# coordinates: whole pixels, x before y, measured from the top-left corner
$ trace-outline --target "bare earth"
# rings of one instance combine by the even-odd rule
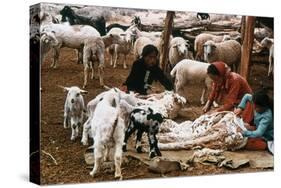
[[[83,77],[83,66],[76,63],[77,57],[74,50],[65,48],[62,51],[59,61],[59,65],[57,69],[50,69],[51,59],[51,55],[49,54],[42,65],[42,90],[41,107],[41,149],[51,154],[56,160],[59,165],[55,165],[51,158],[41,153],[41,180],[42,184],[50,184],[79,183],[103,181],[110,181],[114,180],[114,173],[104,171],[94,178],[89,175],[90,169],[88,169],[84,159],[84,151],[88,148],[80,143],[81,136],[74,142],[70,140],[71,129],[63,129],[63,110],[66,93],[56,85],[69,86],[77,86],[82,87]],[[261,171],[262,170],[252,169],[246,166],[235,170],[230,170],[223,167],[219,168],[212,165],[206,166],[199,164],[195,164],[192,170],[188,171],[176,171],[164,175],[167,177],[204,175]],[[122,168],[123,179],[131,179],[158,178],[163,176],[148,171],[147,166],[134,159],[124,160]],[[186,90],[188,98],[192,105],[192,108],[188,107],[177,120],[193,120],[201,114],[201,106],[199,102],[199,97],[201,93],[201,87],[196,84],[192,84]],[[130,70],[133,59],[131,54],[128,60],[129,68],[126,70],[123,69],[121,64],[114,70],[109,64],[109,56],[106,54],[105,84],[109,86],[120,86],[125,80]],[[268,79],[266,75],[268,68],[264,65],[255,65],[250,80],[251,85],[255,90],[261,80],[265,81],[269,86],[273,86],[272,80]],[[87,91],[90,92],[84,98],[86,104],[104,89],[100,88],[98,80],[89,80]]]

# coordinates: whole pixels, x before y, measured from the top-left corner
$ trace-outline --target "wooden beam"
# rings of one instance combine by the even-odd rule
[[[244,77],[246,79],[248,78],[250,62],[251,60],[251,55],[253,43],[254,37],[255,19],[255,17],[251,16],[247,16],[245,20],[245,27],[243,35],[242,52],[241,56],[240,75]]]
[[[246,20],[246,16],[242,16],[241,21],[240,29],[241,37],[241,43],[243,43],[245,30]]]
[[[174,18],[175,12],[173,11],[167,11],[165,22],[165,26],[162,34],[162,38],[160,46],[160,68],[165,71],[165,67],[167,67],[168,55],[168,51],[170,36],[172,32],[173,20],[173,16]]]

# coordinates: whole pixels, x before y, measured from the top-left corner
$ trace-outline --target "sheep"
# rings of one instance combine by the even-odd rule
[[[87,104],[87,111],[88,117],[87,121],[83,124],[83,132],[81,142],[84,145],[88,145],[88,137],[92,137],[92,135],[90,131],[89,131],[91,128],[91,123],[97,104],[103,100],[105,95],[106,96],[112,95],[113,97],[118,95],[120,96],[120,100],[124,100],[125,101],[129,104],[133,106],[136,106],[137,104],[137,99],[133,93],[128,94],[122,91],[117,88],[113,88],[109,90],[101,93],[98,95],[92,100]],[[122,112],[121,114],[124,120],[126,126],[128,124],[129,112],[124,111],[126,110],[122,110],[120,111]],[[122,105],[121,104],[120,108],[122,109]]]
[[[78,136],[79,132],[79,127],[82,125],[83,121],[83,115],[85,110],[84,107],[84,100],[82,94],[86,94],[88,92],[84,90],[82,90],[76,86],[69,87],[65,87],[59,86],[61,87],[66,91],[68,92],[67,95],[65,102],[64,109],[64,124],[63,122],[64,128],[69,128],[67,127],[71,126],[72,132],[71,136],[71,140],[75,140]]]
[[[199,82],[204,83],[204,85],[202,93],[200,100],[201,104],[205,104],[205,94],[207,89],[209,90],[211,87],[212,82],[210,78],[208,77],[207,73],[207,69],[209,65],[208,63],[201,62],[193,60],[184,59],[177,63],[170,73],[173,78],[175,78],[175,91],[180,95],[184,95],[184,86],[188,85],[189,82]]]
[[[109,52],[111,56],[111,60],[110,65],[113,65],[113,68],[116,68],[116,64],[118,59],[119,54],[124,54],[123,67],[125,70],[127,67],[126,62],[126,58],[129,53],[130,53],[132,45],[133,38],[134,34],[131,31],[131,27],[125,31],[119,28],[113,28],[107,33],[110,34],[114,33],[123,36],[123,40],[122,43],[118,44],[114,44],[109,47]],[[113,61],[113,56],[114,58],[114,64]]]
[[[62,22],[65,22],[67,17],[70,24],[71,25],[88,25],[93,27],[98,30],[101,36],[107,35],[106,34],[106,22],[104,17],[102,16],[94,18],[93,17],[89,17],[81,16],[76,14],[73,9],[72,9],[68,6],[64,6],[64,7],[60,12],[60,13],[62,16]]]
[[[145,46],[149,44],[150,44],[154,45],[153,44],[152,40],[146,37],[140,37],[135,41],[134,48],[134,53],[135,59],[137,59],[141,57],[142,51]]]
[[[176,37],[171,40],[169,48],[169,61],[172,67],[174,67],[179,61],[183,59],[187,59],[188,57],[188,55],[189,41],[184,40],[182,37]]]
[[[233,67],[232,71],[237,71],[241,58],[241,47],[240,43],[234,40],[230,40],[224,41],[220,43],[216,43],[213,41],[210,40],[204,43],[204,56],[205,60],[209,63],[211,63],[215,61],[221,61],[225,62],[228,66],[232,66]]]
[[[52,68],[56,68],[60,53],[60,48],[65,47],[67,47],[79,50],[78,57],[78,62],[81,61],[82,53],[81,55],[82,45],[85,39],[93,37],[97,37],[100,36],[99,32],[94,28],[90,26],[77,25],[69,26],[71,25],[57,24],[48,24],[43,27],[41,27],[41,32],[46,34],[48,36],[56,39],[58,42],[57,44],[53,44],[54,53],[54,57],[53,62],[51,65]]]
[[[158,110],[165,118],[168,118],[173,119],[177,117],[178,113],[183,106],[187,103],[186,99],[178,94],[173,92],[174,91],[167,91],[157,94],[152,94],[145,96],[137,96],[138,98],[137,105],[140,106],[153,106],[153,108]]]
[[[91,68],[92,72],[91,78],[93,79],[94,75],[93,62],[98,61],[99,65],[98,71],[99,71],[100,86],[104,87],[104,82],[103,78],[104,72],[104,56],[105,48],[113,44],[123,43],[122,42],[121,38],[119,35],[113,34],[109,34],[111,35],[100,37],[92,37],[84,40],[83,56],[84,74],[84,81],[83,88],[86,88],[87,84],[88,76],[88,69]]]
[[[275,39],[266,37],[261,41],[260,46],[262,48],[267,48],[269,51],[269,60],[268,75],[269,77],[272,73],[273,75],[273,71],[274,63],[273,65],[274,57],[274,40]]]
[[[202,33],[202,34],[197,35],[194,42],[194,51],[196,52],[195,59],[196,60],[200,61],[204,60],[203,54],[204,56],[204,50],[203,46],[206,41],[211,40],[215,41],[216,42],[221,42],[223,41],[225,37],[229,37],[227,35],[225,36],[218,36],[206,33]]]
[[[125,104],[126,108],[130,110],[127,111],[131,111],[129,125],[125,133],[124,143],[122,148],[123,152],[127,152],[127,142],[132,133],[133,133],[137,130],[136,146],[136,150],[139,154],[140,153],[142,152],[141,141],[142,135],[145,131],[147,134],[150,147],[149,157],[154,158],[157,154],[157,156],[161,156],[162,155],[158,147],[158,142],[156,136],[159,130],[159,128],[164,119],[163,115],[155,110],[148,106],[136,107],[131,106],[125,102],[122,104]]]
[[[53,31],[52,30],[52,34],[48,34],[44,32],[41,33],[40,42],[41,46],[40,44],[40,50],[41,54],[40,57],[40,61],[42,64],[45,58],[45,56],[53,47],[58,45],[58,41],[55,36],[55,32]]]

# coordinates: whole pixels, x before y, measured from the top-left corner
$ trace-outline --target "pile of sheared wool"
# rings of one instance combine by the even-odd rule
[[[247,130],[244,126],[243,121],[232,112],[225,111],[211,114],[202,115],[193,122],[191,121],[186,121],[179,124],[171,120],[167,120],[162,123],[158,136],[158,145],[160,149],[165,150],[169,150],[190,149],[197,146],[205,147],[213,149],[230,150],[235,150],[239,149],[244,146],[247,140],[242,135],[242,130]]]

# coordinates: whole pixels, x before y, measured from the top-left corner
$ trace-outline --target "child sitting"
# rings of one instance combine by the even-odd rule
[[[238,107],[234,112],[236,115],[240,115],[245,107],[248,101],[254,104],[254,125],[256,126],[251,126],[248,124],[244,124],[247,129],[247,130],[243,132],[243,136],[248,137],[248,141],[245,147],[245,149],[252,150],[265,150],[267,147],[273,154],[273,115],[272,111],[270,107],[270,101],[268,95],[263,91],[259,91],[252,94],[254,95],[249,94],[245,94],[240,103]]]

